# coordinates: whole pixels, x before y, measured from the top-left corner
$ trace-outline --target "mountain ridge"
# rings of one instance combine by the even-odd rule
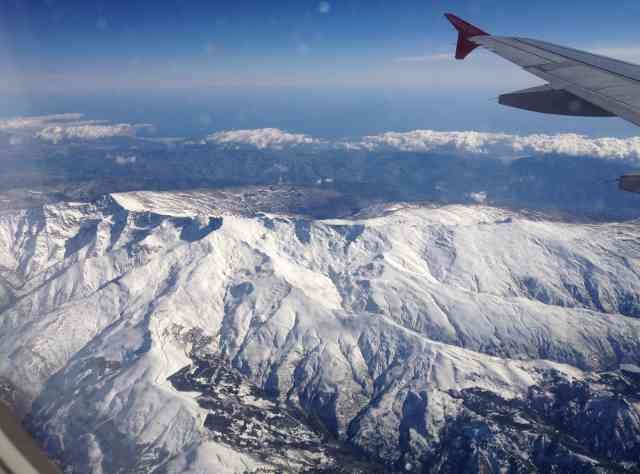
[[[211,439],[197,391],[176,391],[168,379],[193,364],[202,339],[208,351],[224,358],[247,382],[319,421],[334,437],[394,469],[429,469],[433,451],[457,417],[465,413],[465,390],[480,389],[506,400],[525,400],[532,386],[543,386],[552,374],[564,383],[585,381],[593,371],[615,370],[640,363],[639,274],[640,232],[633,222],[613,224],[575,224],[533,219],[517,212],[479,206],[391,209],[366,218],[318,220],[257,211],[245,216],[206,203],[201,195],[149,193],[143,207],[137,194],[108,196],[92,203],[66,203],[0,214],[0,268],[1,282],[0,345],[3,357],[0,372],[33,401],[31,417],[45,445],[69,466],[94,472],[133,469],[120,464],[125,445],[114,443],[114,432],[133,443],[136,468],[170,466],[196,470],[208,465],[206,452],[238,452],[227,471],[274,469],[307,455],[292,454],[286,463],[270,452],[262,456]],[[624,438],[633,443],[640,431],[633,423]],[[630,418],[638,414],[638,403],[629,401]],[[566,447],[565,459],[578,455]]]

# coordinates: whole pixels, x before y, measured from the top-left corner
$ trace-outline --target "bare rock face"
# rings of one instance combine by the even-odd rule
[[[0,379],[30,412],[29,427],[70,472],[339,472],[560,472],[571,466],[578,472],[622,472],[640,468],[637,453],[640,448],[638,367],[640,363],[640,231],[636,223],[588,224],[569,223],[487,207],[451,206],[442,207],[398,206],[373,209],[354,219],[315,220],[261,210],[240,215],[219,199],[199,193],[146,193],[116,194],[91,203],[63,203],[0,214]]]
[[[372,461],[368,461],[362,456],[356,457],[349,448],[338,441],[318,422],[308,417],[302,412],[282,403],[276,398],[269,397],[265,392],[249,382],[220,355],[200,352],[192,354],[193,363],[172,375],[169,379],[176,390],[187,392],[198,392],[202,395],[197,399],[199,406],[208,411],[204,423],[214,441],[230,444],[239,450],[259,459],[263,463],[277,468],[306,472],[366,473],[384,473],[384,467]]]
[[[527,396],[516,400],[505,400],[493,393],[474,389],[464,390],[455,394],[463,403],[463,411],[443,429],[439,444],[432,447],[432,453],[424,459],[427,472],[498,472],[505,469],[512,472],[558,472],[567,471],[584,473],[607,472],[633,472],[637,470],[640,445],[640,380],[636,374],[619,371],[590,375],[581,380],[571,382],[552,373],[541,384],[530,387]]]

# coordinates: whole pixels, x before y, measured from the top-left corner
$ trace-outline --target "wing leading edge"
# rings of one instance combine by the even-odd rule
[[[617,116],[640,127],[640,66],[622,61],[541,41],[526,38],[494,36],[448,12],[446,17],[459,33],[455,59],[463,59],[478,47],[483,47],[511,62],[518,65],[528,72],[546,81],[546,85],[505,94],[499,96],[499,104],[537,112],[562,115],[601,117]],[[619,187],[627,191],[640,192],[640,174],[622,176]]]

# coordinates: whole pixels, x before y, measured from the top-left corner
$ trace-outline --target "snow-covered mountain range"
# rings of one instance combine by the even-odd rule
[[[116,193],[91,203],[61,203],[0,214],[0,375],[4,396],[25,413],[42,443],[72,472],[373,472],[377,471],[428,472],[527,472],[573,466],[578,473],[640,468],[640,227],[638,222],[595,224],[566,223],[541,216],[479,206],[386,206],[348,220],[311,220],[300,216],[260,212],[243,215],[221,207],[205,193]]]

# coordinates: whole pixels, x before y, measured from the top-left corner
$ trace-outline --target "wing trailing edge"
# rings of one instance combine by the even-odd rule
[[[489,34],[477,27],[461,19],[455,15],[450,13],[446,13],[445,16],[451,23],[458,32],[458,38],[455,57],[456,59],[461,60],[467,56],[475,49],[480,46],[469,39],[476,36],[489,36]]]

